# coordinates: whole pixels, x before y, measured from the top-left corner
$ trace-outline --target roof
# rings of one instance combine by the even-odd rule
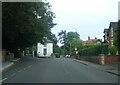
[[[105,30],[104,28],[104,33],[109,31],[110,30],[106,28]]]
[[[118,22],[110,22],[109,28],[111,28],[112,27],[114,31],[117,30],[117,26]]]
[[[90,44],[98,42],[96,41],[101,41],[102,43],[102,39],[89,39],[91,40],[83,41],[83,44]]]

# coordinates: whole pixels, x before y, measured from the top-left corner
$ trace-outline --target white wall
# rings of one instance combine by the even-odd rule
[[[47,43],[45,48],[44,45],[40,43],[38,43],[37,46],[37,54],[38,56],[51,56],[51,55],[53,52],[53,43]],[[47,54],[45,55],[44,54],[44,49],[47,49]]]

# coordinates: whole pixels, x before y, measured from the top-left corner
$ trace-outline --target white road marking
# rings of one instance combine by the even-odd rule
[[[26,68],[22,69],[24,70],[28,69]]]
[[[6,80],[7,79],[9,78],[5,78],[1,80],[0,81],[1,82],[2,82]]]
[[[28,66],[29,69],[31,66]]]
[[[23,71],[21,70],[17,71],[19,72]]]
[[[10,76],[15,76],[17,74],[15,73],[14,73]]]

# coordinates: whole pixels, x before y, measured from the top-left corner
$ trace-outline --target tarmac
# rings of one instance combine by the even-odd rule
[[[12,60],[0,63],[1,64],[2,64],[0,67],[0,74],[3,70],[4,71],[8,69],[14,65],[15,65],[16,62],[20,61],[20,58],[15,58]]]
[[[102,65],[90,62],[76,59],[72,59],[75,61],[79,62],[83,64],[88,65],[92,67],[96,68],[100,70],[105,71],[112,74],[120,76],[120,71],[119,73],[120,65],[119,67],[120,63],[112,64],[108,64]],[[18,58],[7,62],[3,62],[1,67],[0,68],[0,72],[4,71],[8,69],[14,65],[15,65],[15,63],[20,61],[22,59]]]
[[[79,62],[83,64],[88,65],[92,67],[96,68],[100,70],[105,71],[112,74],[120,76],[120,71],[119,73],[120,67],[120,62],[115,64],[106,64],[102,65],[90,62],[81,60],[73,59],[75,61]]]

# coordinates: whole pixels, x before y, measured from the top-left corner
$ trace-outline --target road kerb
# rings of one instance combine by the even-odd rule
[[[79,61],[81,60],[73,59],[74,60],[79,62],[85,65],[89,65],[90,66],[98,69],[106,72],[109,73],[119,76],[120,76],[120,74],[119,73],[115,73],[111,71],[100,68],[98,68],[87,63],[83,62]]]
[[[0,72],[4,71],[13,66],[15,64],[13,63],[11,63],[9,64],[6,66],[1,68],[3,69],[0,69]]]

